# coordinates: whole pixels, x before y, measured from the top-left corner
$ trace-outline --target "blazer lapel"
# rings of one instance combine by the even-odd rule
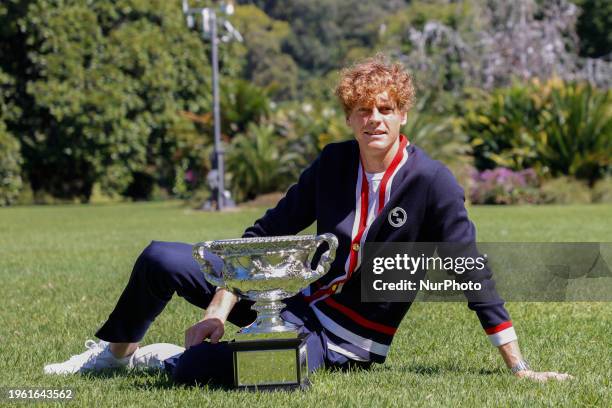
[[[411,174],[411,170],[416,166],[419,159],[418,149],[414,147],[411,143],[406,149],[408,153],[408,157],[406,163],[398,170],[398,174],[394,177],[391,187],[391,194],[388,201],[379,214],[372,223],[368,232],[366,239],[367,242],[375,242],[379,231],[382,226],[387,220],[389,211],[397,206],[404,196],[404,191],[401,187],[405,179]]]

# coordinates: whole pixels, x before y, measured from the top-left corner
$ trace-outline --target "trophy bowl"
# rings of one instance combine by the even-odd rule
[[[297,332],[297,326],[280,318],[280,311],[286,306],[281,300],[295,295],[302,289],[325,274],[333,261],[338,244],[337,238],[331,233],[317,235],[285,236],[230,239],[202,242],[195,245],[193,251],[194,257],[200,265],[207,281],[216,286],[231,291],[240,297],[256,302],[251,308],[257,312],[257,318],[253,324],[240,330],[239,334],[265,334],[283,332]],[[317,249],[323,242],[328,242],[329,249],[322,254],[316,269],[310,268]]]

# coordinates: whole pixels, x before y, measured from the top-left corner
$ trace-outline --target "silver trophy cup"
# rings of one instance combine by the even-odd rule
[[[299,335],[297,326],[282,319],[280,312],[286,306],[281,300],[295,295],[302,289],[325,274],[333,261],[338,244],[337,239],[332,233],[323,235],[288,236],[233,239],[204,242],[195,245],[193,251],[194,257],[200,265],[207,281],[216,286],[229,290],[238,296],[256,302],[251,308],[257,312],[257,318],[252,324],[240,330],[238,340],[229,343],[234,352],[234,383],[237,388],[303,388],[309,385],[306,349],[306,337]],[[317,248],[326,241],[330,248],[322,254],[315,270],[310,267]]]

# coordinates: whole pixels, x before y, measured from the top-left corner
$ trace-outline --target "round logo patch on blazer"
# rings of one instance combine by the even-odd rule
[[[394,227],[398,228],[405,224],[405,223],[407,219],[407,215],[404,209],[400,207],[395,207],[389,212],[388,216],[388,220],[390,224]]]

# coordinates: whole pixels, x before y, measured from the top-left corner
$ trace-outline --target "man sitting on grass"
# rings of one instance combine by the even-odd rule
[[[343,71],[336,92],[345,111],[347,124],[353,131],[355,140],[328,145],[288,191],[285,197],[244,233],[244,237],[291,235],[296,234],[316,221],[318,233],[334,233],[339,241],[336,257],[328,273],[296,296],[286,300],[283,318],[300,326],[302,332],[310,334],[307,345],[309,368],[362,366],[385,362],[394,334],[411,303],[361,303],[359,272],[364,242],[475,242],[475,229],[465,209],[463,191],[447,168],[429,157],[399,132],[414,101],[413,81],[400,65],[388,63],[378,56]],[[114,310],[95,335],[103,341],[88,343],[88,350],[62,363],[48,365],[43,369],[50,374],[79,373],[123,366],[165,368],[178,383],[214,383],[227,385],[232,383],[232,354],[226,342],[221,342],[226,319],[240,327],[251,323],[255,316],[250,303],[206,282],[192,255],[192,246],[184,243],[152,242],[136,261],[131,277]],[[566,374],[533,371],[521,357],[516,334],[502,300],[497,295],[484,303],[468,299],[468,307],[475,311],[492,344],[498,348],[506,364],[514,375],[540,381],[571,378]],[[139,343],[150,325],[162,311],[175,292],[194,305],[206,310],[202,319],[185,332],[185,348],[166,344],[156,344],[139,348]],[[485,286],[492,287],[491,274],[488,269],[478,279]]]

